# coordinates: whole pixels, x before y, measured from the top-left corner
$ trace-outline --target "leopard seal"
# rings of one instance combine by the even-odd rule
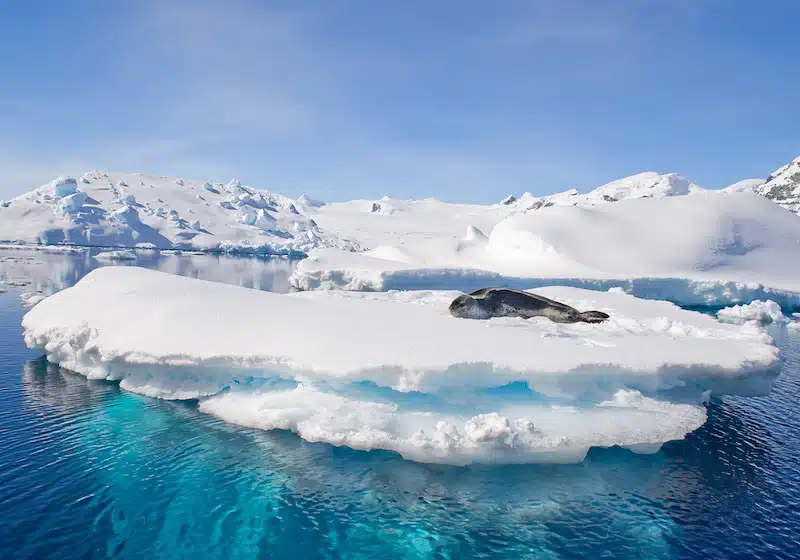
[[[494,317],[520,317],[526,319],[534,317],[545,317],[557,323],[575,323],[579,322],[598,323],[610,318],[608,314],[598,311],[591,311],[581,312],[570,306],[529,292],[499,287],[489,287],[477,290],[467,295],[465,294],[456,297],[449,307],[450,314],[459,318],[486,319]]]

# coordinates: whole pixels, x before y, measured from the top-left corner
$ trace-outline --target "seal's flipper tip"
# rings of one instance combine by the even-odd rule
[[[580,318],[583,322],[592,323],[599,323],[604,321],[610,317],[609,315],[603,312],[597,311],[588,311],[580,314]]]

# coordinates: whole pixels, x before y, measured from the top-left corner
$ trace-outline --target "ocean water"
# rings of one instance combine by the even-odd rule
[[[45,294],[71,285],[98,263],[90,256],[1,252],[0,279],[13,285],[0,296],[0,558],[383,558],[800,558],[800,335],[774,332],[787,357],[771,396],[760,398],[726,398],[710,403],[708,423],[683,441],[667,443],[657,455],[641,456],[619,449],[595,449],[578,465],[487,466],[463,468],[415,464],[388,452],[364,452],[305,442],[291,433],[258,431],[229,425],[197,411],[193,403],[166,402],[120,391],[115,383],[89,380],[49,364],[22,344],[20,293],[40,290]],[[284,290],[291,267],[287,262],[190,256],[150,257],[138,264],[172,272],[263,289]]]

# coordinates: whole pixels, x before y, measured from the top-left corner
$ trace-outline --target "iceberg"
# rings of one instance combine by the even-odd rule
[[[83,191],[78,191],[63,197],[58,202],[57,211],[62,214],[68,214],[80,212],[88,197],[87,193]]]
[[[35,245],[75,244],[89,246],[135,248],[146,242],[161,250],[190,250],[208,252],[239,252],[302,256],[315,247],[339,247],[346,250],[359,249],[358,243],[319,229],[314,237],[294,236],[295,223],[310,228],[313,220],[299,211],[293,200],[279,194],[246,187],[235,181],[227,187],[206,182],[143,174],[95,172],[86,173],[80,180],[81,190],[77,189],[78,181],[70,177],[62,177],[16,198],[0,209],[0,243]],[[257,227],[241,224],[239,204],[247,214],[247,221]],[[185,229],[197,221],[203,226],[189,234]],[[269,211],[259,221],[259,210]]]
[[[73,177],[67,176],[60,176],[52,182],[52,194],[57,197],[63,197],[71,195],[77,192],[77,182]]]
[[[136,261],[137,259],[136,253],[132,250],[126,249],[121,250],[114,250],[101,252],[93,257],[96,259],[102,261],[108,261],[112,262],[117,261]]]
[[[199,399],[199,409],[231,422],[264,429],[289,429],[306,439],[367,450],[387,448],[413,460],[442,463],[580,461],[590,447],[620,445],[638,452],[655,452],[663,442],[683,437],[705,421],[705,409],[699,404],[709,390],[716,394],[766,394],[782,359],[771,338],[758,326],[724,324],[707,315],[683,310],[667,302],[640,299],[617,290],[604,292],[565,287],[543,287],[535,292],[581,309],[599,309],[612,317],[602,324],[556,324],[541,318],[529,320],[502,318],[481,321],[453,318],[446,309],[457,291],[270,293],[176,276],[135,267],[108,267],[94,270],[74,286],[42,300],[22,319],[26,345],[43,350],[48,360],[93,379],[118,380],[123,389],[165,399]]]
[[[139,223],[139,214],[135,207],[131,206],[125,205],[111,213],[110,217],[120,223],[129,225]]]
[[[765,301],[754,301],[749,304],[739,305],[724,308],[717,312],[718,319],[723,322],[742,323],[749,321],[754,321],[761,324],[781,323],[787,320],[779,304],[771,300]]]
[[[38,293],[25,292],[20,295],[21,305],[26,308],[31,308],[33,307],[45,299],[47,299],[45,295]]]
[[[119,200],[121,204],[131,206],[135,206],[137,203],[135,195],[129,193],[120,196]]]

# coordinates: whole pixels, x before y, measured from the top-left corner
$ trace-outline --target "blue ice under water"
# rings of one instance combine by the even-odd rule
[[[38,354],[25,348],[21,338],[19,294],[24,285],[0,295],[0,558],[383,558],[800,558],[800,335],[776,332],[787,360],[769,398],[727,398],[710,404],[708,423],[683,441],[667,443],[657,455],[641,456],[619,449],[595,449],[582,464],[460,468],[415,464],[388,452],[362,452],[305,442],[291,433],[258,431],[229,425],[197,411],[193,403],[167,402],[120,391],[115,383],[88,380],[47,364]],[[286,271],[274,262],[257,266],[219,258],[183,257],[181,267],[155,258],[147,265],[203,277],[241,271],[235,282],[279,288]],[[72,283],[94,265],[86,256],[35,256],[24,266],[0,261],[0,273],[31,275],[36,286]]]

